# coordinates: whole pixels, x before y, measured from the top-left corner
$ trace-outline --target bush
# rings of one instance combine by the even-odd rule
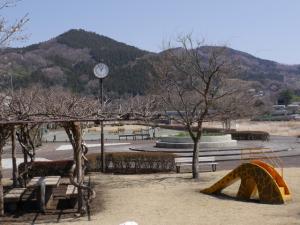
[[[36,161],[32,163],[29,163],[28,177],[33,178],[31,177],[40,176],[57,176],[68,177],[74,162],[73,160],[62,160],[58,161]],[[18,166],[19,174],[23,174],[25,170],[25,163],[22,163]]]
[[[228,132],[232,135],[232,139],[237,140],[261,140],[265,141],[269,140],[269,133],[261,131],[230,131],[232,132]]]
[[[115,173],[128,174],[153,173],[160,172],[169,172],[175,170],[175,166],[174,155],[169,153],[145,152],[114,152],[112,153],[106,153],[105,156],[106,172],[111,172]],[[88,171],[100,171],[101,165],[101,158],[100,154],[92,154],[87,156],[89,162]]]

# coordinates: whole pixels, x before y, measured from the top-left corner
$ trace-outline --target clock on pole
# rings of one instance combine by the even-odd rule
[[[109,71],[109,69],[107,65],[103,63],[99,63],[95,65],[93,70],[94,74],[99,80],[99,98],[101,106],[102,108],[103,104],[103,79],[108,75]],[[103,121],[101,121],[100,124],[100,130],[101,148],[101,171],[104,172],[105,172],[105,162],[104,145],[104,131],[103,126],[104,128]]]
[[[96,77],[100,79],[101,79],[105,78],[108,74],[109,73],[109,69],[107,65],[103,63],[98,63],[100,64],[95,65],[94,70],[93,70]]]

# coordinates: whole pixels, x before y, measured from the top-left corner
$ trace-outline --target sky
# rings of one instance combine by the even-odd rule
[[[1,14],[8,22],[12,22],[28,13],[30,20],[26,25],[24,33],[28,35],[28,39],[24,42],[13,43],[13,46],[24,46],[48,40],[70,29],[83,29],[107,36],[121,42],[146,50],[156,52],[163,50],[164,43],[175,40],[180,35],[191,33],[194,39],[200,40],[204,39],[206,44],[223,45],[246,52],[258,57],[275,61],[286,64],[300,64],[300,0],[294,0],[177,0],[23,0],[15,7],[2,9]]]

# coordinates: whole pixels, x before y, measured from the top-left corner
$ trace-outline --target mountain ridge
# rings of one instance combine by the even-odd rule
[[[155,73],[149,61],[151,57],[159,57],[162,52],[156,53],[140,49],[134,46],[128,45],[105,36],[79,29],[72,29],[47,41],[20,48],[9,48],[0,50],[0,78],[3,78],[0,82],[3,86],[5,82],[5,74],[13,74],[14,87],[25,87],[37,83],[44,86],[62,86],[76,92],[87,94],[97,94],[98,90],[98,83],[93,74],[92,69],[95,64],[99,62],[104,62],[110,67],[110,74],[105,80],[105,84],[106,92],[113,96],[145,94],[150,87],[152,82],[155,77]],[[248,53],[230,48],[227,48],[229,56],[240,61],[243,69],[239,77],[242,80],[249,82],[249,87],[255,87],[260,90],[275,92],[286,87],[290,87],[296,89],[300,86],[300,65],[288,65],[265,59],[261,59]],[[200,49],[204,54],[206,49],[219,46],[202,46]]]

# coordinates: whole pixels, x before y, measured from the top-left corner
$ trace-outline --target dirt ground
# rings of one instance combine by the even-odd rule
[[[292,201],[282,205],[273,205],[261,204],[257,202],[246,202],[238,201],[233,198],[238,189],[238,182],[224,191],[224,195],[218,197],[201,194],[200,190],[209,186],[224,176],[228,171],[209,172],[200,174],[201,178],[196,182],[190,179],[191,174],[162,174],[140,175],[113,175],[97,173],[92,174],[92,181],[95,185],[97,193],[97,197],[92,204],[92,210],[91,221],[88,221],[88,217],[78,218],[74,218],[74,213],[63,215],[44,215],[34,214],[27,216],[21,215],[26,221],[18,220],[23,224],[44,224],[83,225],[87,224],[94,225],[118,225],[127,221],[134,221],[141,225],[211,225],[226,224],[231,225],[276,224],[285,225],[300,224],[300,168],[291,167],[284,170],[284,177],[292,193]],[[267,131],[274,135],[293,136],[300,134],[300,121],[280,122],[251,122],[251,123],[240,121],[237,126],[238,130],[262,130]],[[68,158],[70,155],[70,151],[56,152],[54,147],[50,148],[46,144],[37,152],[42,156],[47,158],[56,153],[55,158]],[[285,166],[299,166],[299,157],[286,157]],[[235,167],[240,162],[221,162],[219,169],[230,169]],[[1,220],[0,225],[12,224],[8,219],[5,223]],[[56,146],[62,143],[55,143]]]
[[[233,197],[237,191],[239,183],[237,183],[224,190],[224,195],[218,197],[206,195],[199,192],[202,188],[205,188],[224,176],[228,171],[201,173],[201,179],[196,182],[190,179],[191,174],[167,174],[145,175],[111,175],[93,174],[93,180],[96,184],[98,196],[93,203],[94,211],[97,207],[98,212],[91,216],[91,221],[88,221],[86,217],[72,221],[61,221],[60,224],[77,225],[89,224],[92,225],[117,225],[127,221],[134,221],[141,225],[194,225],[211,224],[215,225],[222,224],[238,225],[269,224],[300,224],[300,168],[289,168],[284,171],[286,181],[292,192],[292,201],[282,205],[274,205],[262,204],[255,201],[251,202],[236,201]]]

